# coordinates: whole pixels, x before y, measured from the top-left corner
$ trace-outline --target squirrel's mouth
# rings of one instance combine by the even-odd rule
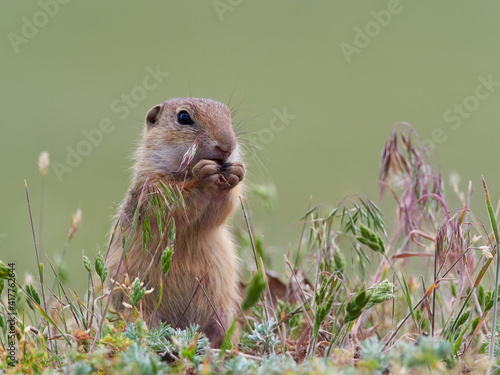
[[[211,160],[214,161],[222,166],[225,164],[229,164],[231,163],[227,163],[227,160],[220,158],[207,158],[207,160]]]
[[[223,171],[227,170],[229,168],[234,164],[230,162],[225,162],[220,165],[220,170]]]
[[[221,165],[231,160],[232,153],[220,152],[217,151],[219,150],[212,150],[208,152],[203,152],[197,155],[196,156],[193,161],[197,159],[196,161],[203,160],[201,159],[211,160]]]
[[[218,157],[212,157],[204,155],[197,155],[189,162],[189,167],[193,167],[199,162],[202,160],[210,160],[215,162],[221,166],[225,165],[226,164],[230,164],[227,159]]]
[[[233,149],[226,151],[216,146],[214,147],[201,147],[193,152],[190,152],[190,150],[186,151],[182,158],[180,165],[181,165],[181,170],[190,169],[196,165],[200,160],[210,160],[215,162],[222,168],[226,168],[232,165],[233,162],[237,161],[239,156],[238,152]]]

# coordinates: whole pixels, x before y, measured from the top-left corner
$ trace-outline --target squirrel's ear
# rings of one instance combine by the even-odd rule
[[[153,127],[157,125],[160,117],[161,112],[163,108],[163,103],[158,105],[157,105],[150,109],[147,114],[146,117],[146,125],[149,127]]]

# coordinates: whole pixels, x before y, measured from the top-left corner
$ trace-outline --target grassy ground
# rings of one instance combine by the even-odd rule
[[[165,326],[150,329],[141,317],[141,299],[148,291],[138,278],[115,286],[129,297],[129,314],[121,317],[113,313],[108,304],[109,291],[101,285],[110,277],[104,265],[104,255],[98,254],[92,259],[83,255],[83,265],[88,273],[89,294],[79,296],[67,286],[68,274],[63,261],[41,260],[35,245],[39,273],[38,280],[17,280],[13,264],[0,263],[0,368],[4,373],[47,374],[57,372],[72,374],[108,373],[113,374],[201,373],[252,374],[399,374],[498,373],[500,351],[499,324],[495,313],[499,290],[492,287],[498,284],[496,251],[499,240],[494,211],[484,182],[486,205],[490,222],[484,224],[470,209],[472,185],[463,191],[456,176],[452,180],[452,191],[462,202],[462,208],[451,209],[447,205],[441,175],[433,168],[417,135],[410,126],[403,124],[395,127],[381,154],[380,193],[396,200],[397,219],[388,224],[376,204],[361,196],[348,197],[333,211],[325,213],[313,206],[302,217],[303,227],[300,243],[285,255],[285,274],[276,275],[266,253],[266,246],[253,231],[248,208],[243,205],[246,230],[236,233],[241,248],[254,253],[253,266],[243,270],[248,279],[238,321],[231,324],[222,349],[211,349],[208,340],[193,327],[184,331]],[[66,250],[79,227],[81,213],[75,213],[65,246]],[[162,256],[163,271],[168,273],[173,249],[168,246]],[[253,191],[271,205],[272,194],[257,186]],[[241,325],[239,342],[231,342],[231,331]],[[42,155],[39,170],[45,176],[48,160]],[[55,275],[55,283],[47,282],[49,273]],[[147,232],[148,224],[136,229]]]

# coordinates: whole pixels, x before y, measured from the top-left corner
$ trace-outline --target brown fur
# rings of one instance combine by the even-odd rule
[[[187,98],[177,98],[166,101],[148,112],[143,140],[138,149],[131,186],[117,213],[117,230],[106,260],[110,277],[122,284],[126,272],[132,280],[138,276],[147,289],[154,288],[153,292],[145,296],[141,302],[144,319],[156,326],[161,320],[183,329],[193,323],[199,324],[201,329],[209,338],[213,346],[219,346],[238,306],[237,263],[234,245],[226,227],[226,221],[238,203],[242,190],[241,182],[246,171],[240,159],[236,138],[233,131],[230,111],[224,104],[207,99]],[[176,210],[165,204],[163,220],[173,219],[177,228],[171,269],[163,277],[160,258],[163,250],[168,243],[166,238],[161,238],[157,227],[152,228],[153,240],[147,243],[147,251],[143,251],[141,221],[150,213],[144,198],[161,191],[159,180],[166,184],[178,186],[185,204],[185,209]],[[114,291],[110,297],[115,310],[125,315],[127,310],[121,302],[128,302],[121,291]],[[198,144],[196,154],[186,169],[182,169],[181,160],[194,141]],[[190,114],[194,124],[186,126],[178,122],[178,113],[183,110]],[[141,202],[139,220],[135,233],[131,236],[133,219],[137,204]],[[123,257],[123,238],[129,238],[127,257]],[[163,296],[157,311],[155,307],[159,299],[160,282],[163,282]],[[206,297],[198,284],[198,280],[205,289]]]

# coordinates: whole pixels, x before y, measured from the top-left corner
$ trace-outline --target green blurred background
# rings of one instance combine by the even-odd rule
[[[500,4],[496,1],[337,1],[143,1],[139,2],[46,0],[27,2],[4,0],[0,3],[1,95],[1,175],[0,258],[6,262],[16,262],[19,278],[36,267],[23,181],[28,181],[36,229],[39,225],[41,178],[36,164],[40,151],[48,151],[53,165],[70,167],[57,173],[51,166],[45,187],[43,253],[52,257],[62,250],[69,228],[71,214],[79,207],[83,213],[82,226],[71,243],[67,257],[73,286],[83,288],[85,278],[81,261],[82,249],[89,257],[105,247],[112,214],[128,188],[130,157],[141,131],[146,110],[165,99],[178,96],[208,97],[239,106],[238,117],[256,156],[248,159],[248,182],[274,185],[278,192],[273,214],[266,213],[259,199],[249,199],[256,231],[279,260],[301,228],[297,221],[311,203],[333,207],[347,194],[362,193],[378,202],[377,182],[380,151],[395,121],[410,121],[424,139],[438,141],[434,155],[446,178],[451,170],[461,174],[463,187],[470,178],[476,188],[474,209],[484,215],[480,176],[486,175],[493,197],[500,195],[498,166],[500,75]],[[113,129],[88,149],[84,131],[95,133],[102,120],[110,119]],[[72,166],[67,165],[68,150],[79,151],[87,154]],[[150,70],[163,72],[153,81],[142,82]],[[290,116],[285,123],[272,119],[285,110]],[[477,88],[483,80],[494,81],[486,87]],[[124,95],[132,97],[127,104]]]

